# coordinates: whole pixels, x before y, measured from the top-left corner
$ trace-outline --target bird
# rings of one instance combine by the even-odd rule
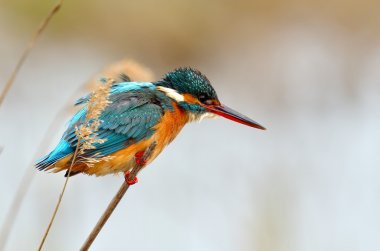
[[[110,88],[108,105],[99,115],[99,125],[97,129],[97,136],[102,142],[96,143],[92,148],[85,151],[81,157],[85,159],[95,159],[91,166],[81,162],[71,164],[78,142],[75,131],[84,121],[86,116],[88,96],[82,98],[77,101],[75,105],[85,105],[71,119],[56,148],[37,162],[34,166],[39,170],[50,170],[54,172],[66,171],[65,177],[83,173],[89,175],[102,176],[110,174],[124,173],[125,179],[129,185],[133,185],[139,180],[135,177],[130,181],[129,176],[131,170],[136,163],[144,167],[153,161],[167,145],[171,143],[185,125],[191,122],[200,121],[205,118],[211,118],[220,116],[241,124],[254,128],[265,130],[262,125],[221,103],[215,90],[206,76],[199,71],[189,67],[182,67],[165,74],[160,80],[151,82],[132,82],[126,74],[121,74],[119,79]],[[152,144],[155,146],[148,156],[144,155]]]

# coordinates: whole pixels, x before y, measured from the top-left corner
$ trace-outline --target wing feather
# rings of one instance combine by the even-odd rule
[[[94,144],[95,148],[86,150],[83,157],[99,158],[111,154],[129,146],[134,143],[149,137],[154,133],[154,127],[161,119],[166,109],[172,109],[171,100],[158,91],[154,85],[150,83],[140,83],[130,82],[128,83],[120,83],[113,86],[111,92],[109,99],[111,103],[101,114],[99,118],[101,122],[97,133],[99,138],[105,140],[103,144],[97,143]],[[76,147],[78,142],[75,133],[75,128],[84,123],[87,110],[86,105],[72,118],[67,129],[64,134],[57,148],[44,158],[37,164],[38,168],[43,169],[54,164],[59,159],[72,153]],[[77,104],[84,103],[89,97],[85,97],[77,101]],[[61,149],[63,145],[66,149]]]

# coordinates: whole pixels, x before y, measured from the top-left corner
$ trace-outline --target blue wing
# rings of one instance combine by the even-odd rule
[[[111,102],[102,113],[99,118],[101,123],[97,132],[99,138],[105,140],[103,144],[95,143],[95,149],[86,150],[84,157],[98,158],[111,154],[139,141],[150,137],[154,131],[153,127],[159,122],[165,110],[173,110],[171,100],[162,93],[156,90],[156,87],[150,83],[127,82],[117,84],[112,87],[109,99]],[[42,170],[54,164],[60,159],[74,152],[77,144],[77,138],[75,132],[75,128],[84,122],[87,110],[86,105],[72,118],[66,131],[57,147],[48,155],[35,165]],[[77,104],[85,103],[89,98],[88,96],[78,100]]]

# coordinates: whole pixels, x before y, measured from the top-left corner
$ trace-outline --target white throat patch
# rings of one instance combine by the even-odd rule
[[[194,113],[188,112],[189,122],[199,122],[206,118],[215,118],[216,116],[215,114],[208,112],[207,112],[200,114],[199,115]]]

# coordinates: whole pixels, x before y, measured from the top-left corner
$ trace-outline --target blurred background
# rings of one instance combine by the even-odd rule
[[[120,1],[83,0],[66,2],[51,22],[23,67],[0,110],[0,146],[4,149],[0,155],[0,226],[5,223],[7,213],[24,174],[30,172],[31,183],[4,250],[36,250],[52,214],[64,181],[63,173],[55,174],[41,173],[34,170],[32,164],[49,126],[62,109],[86,92],[81,86],[104,66],[125,58],[133,59],[149,67],[154,73],[156,79],[175,67],[190,66],[197,68],[209,77],[223,102],[249,116],[268,128],[265,132],[230,122],[221,118],[187,126],[172,144],[146,169],[139,175],[140,182],[128,192],[94,243],[91,250],[172,250],[259,251],[380,250],[380,116],[378,110],[380,103],[380,2],[375,0],[283,1],[272,0],[212,1],[189,0],[177,1],[160,0]],[[45,250],[75,250],[79,248],[123,181],[123,176],[92,177],[79,175],[71,179],[61,207],[45,246]],[[0,5],[0,89],[4,86],[31,35],[56,1],[1,0]],[[67,110],[54,131],[43,154],[54,147],[65,128],[65,122],[76,109]]]

